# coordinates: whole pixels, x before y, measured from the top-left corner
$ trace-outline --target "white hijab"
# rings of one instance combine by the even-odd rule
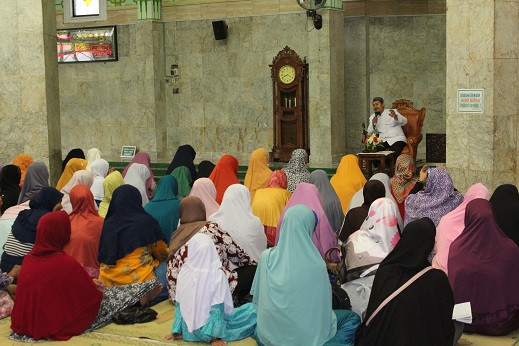
[[[142,206],[144,207],[149,201],[146,191],[146,182],[150,175],[150,171],[146,165],[137,163],[132,163],[129,168],[124,179],[124,183],[131,185],[137,188],[141,194],[142,200]]]
[[[267,248],[267,240],[262,223],[258,217],[253,215],[250,202],[250,192],[244,185],[238,184],[233,184],[227,188],[222,199],[222,203],[218,211],[209,217],[207,220],[215,222],[232,237],[239,246],[243,248],[248,255],[255,261],[258,262],[262,252]]]
[[[61,203],[63,210],[65,210],[69,215],[73,209],[70,200],[70,190],[77,185],[85,185],[90,188],[92,186],[94,178],[92,173],[86,170],[80,170],[75,172],[69,182],[63,187],[61,191],[64,195]]]
[[[101,151],[97,148],[92,148],[88,150],[88,151],[85,158],[88,162],[90,165],[96,160],[101,159]]]
[[[91,187],[91,192],[93,193],[94,199],[101,201],[104,197],[104,193],[103,184],[104,178],[106,178],[109,168],[109,164],[106,160],[102,159],[95,159],[91,164],[91,171],[94,177],[93,183]]]
[[[197,233],[186,243],[188,250],[188,254],[185,262],[182,266],[177,278],[176,295],[175,300],[179,303],[181,311],[182,317],[186,324],[190,333],[204,326],[209,317],[212,306],[224,303],[224,312],[228,314],[232,313],[234,307],[227,277],[221,268],[223,267],[213,241],[209,235]]]

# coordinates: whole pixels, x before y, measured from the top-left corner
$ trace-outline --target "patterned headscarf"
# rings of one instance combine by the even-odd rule
[[[286,173],[288,181],[288,186],[287,190],[293,193],[297,187],[300,182],[309,182],[310,173],[307,168],[308,162],[308,156],[307,152],[303,149],[295,149],[292,153],[290,161],[288,163],[282,170]]]
[[[406,154],[402,154],[396,159],[395,174],[390,180],[395,199],[398,203],[402,203],[407,197],[414,186],[418,179],[414,175],[414,167],[415,165],[412,157]]]
[[[269,181],[266,187],[269,188],[278,188],[287,189],[288,184],[288,180],[286,174],[283,170],[276,170],[272,172],[270,176]]]

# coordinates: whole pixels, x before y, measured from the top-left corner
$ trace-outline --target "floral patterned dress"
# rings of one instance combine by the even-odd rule
[[[215,222],[208,222],[204,227],[200,229],[199,233],[207,234],[212,238],[222,263],[222,269],[226,275],[229,281],[229,286],[232,294],[238,283],[238,276],[236,272],[231,269],[231,265],[239,267],[247,265],[257,265],[257,263],[249,257],[245,251],[239,246],[236,243],[228,233],[220,228]],[[175,302],[177,278],[181,268],[187,257],[187,245],[184,245],[168,260],[166,274],[168,281],[168,287],[169,297],[172,302]]]

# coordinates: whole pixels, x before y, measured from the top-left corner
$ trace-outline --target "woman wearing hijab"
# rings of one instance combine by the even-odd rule
[[[104,197],[103,182],[107,175],[109,169],[109,165],[107,161],[103,159],[96,159],[90,163],[91,169],[94,179],[91,188],[92,193],[97,207],[103,199]]]
[[[362,189],[363,195],[363,204],[348,211],[344,219],[339,235],[339,239],[344,242],[346,241],[351,234],[360,229],[361,226],[368,216],[368,212],[370,207],[374,201],[380,198],[386,197],[386,191],[383,183],[374,179],[367,182]]]
[[[463,200],[463,196],[457,191],[454,188],[452,180],[445,169],[439,168],[433,168],[428,176],[425,190],[409,196],[405,201],[405,214],[404,225],[422,217],[427,217],[431,219],[436,227],[441,218],[453,210],[461,204]]]
[[[298,204],[304,204],[315,212],[317,216],[317,224],[315,230],[312,234],[312,238],[315,246],[322,257],[324,259],[326,251],[333,247],[336,247],[338,243],[335,235],[328,221],[326,214],[323,209],[320,195],[316,186],[308,183],[300,183],[294,192],[294,193],[284,208],[276,229],[280,230],[283,223],[285,212],[291,207]],[[276,235],[276,246],[281,236],[279,230]],[[334,260],[338,261],[338,257],[334,254]]]
[[[317,187],[321,196],[322,201],[322,205],[334,233],[338,231],[341,227],[344,219],[344,212],[343,214],[341,203],[335,191],[329,182],[327,173],[323,170],[316,170],[311,173],[310,177],[309,182]]]
[[[240,182],[237,177],[238,169],[238,160],[234,157],[230,155],[223,155],[220,159],[209,177],[213,182],[217,190],[216,203],[221,204],[223,196],[226,190],[230,185],[235,184],[239,184]]]
[[[268,246],[274,246],[277,232],[277,226],[281,216],[283,209],[291,198],[291,193],[286,190],[288,182],[285,172],[281,170],[275,170],[271,175],[266,188],[257,191],[251,206],[253,214],[259,218],[263,225],[265,234],[267,238]]]
[[[198,177],[194,163],[194,160],[196,156],[196,152],[191,145],[186,144],[186,145],[179,146],[171,162],[166,171],[166,175],[170,175],[176,167],[184,166],[188,168],[191,176],[191,181],[195,181]]]
[[[44,187],[49,186],[49,172],[47,167],[44,162],[39,161],[34,162],[28,167],[23,185],[18,200],[18,204],[24,203],[32,198]]]
[[[5,210],[17,204],[21,190],[20,186],[21,172],[19,167],[12,164],[4,166],[0,175],[0,194],[2,202],[0,209],[0,214],[4,214]]]
[[[142,206],[144,207],[149,201],[148,196],[146,192],[146,182],[149,177],[149,169],[144,164],[134,163],[130,167],[125,175],[123,174],[125,184],[131,185],[138,189],[141,195]]]
[[[129,164],[125,168],[122,173],[123,178],[126,178],[126,175],[130,167],[135,163],[142,164],[146,166],[149,172],[145,184],[145,189],[148,200],[153,197],[153,192],[156,187],[156,185],[153,172],[150,166],[151,162],[151,159],[148,153],[144,152],[138,152]]]
[[[414,176],[416,167],[412,157],[406,154],[401,154],[396,161],[394,176],[390,180],[390,191],[392,195],[397,203],[402,219],[405,219],[405,209],[404,200],[411,194],[415,194],[422,190],[423,185],[427,178],[427,167],[421,168],[419,180]]]
[[[102,230],[104,219],[99,216],[95,207],[92,193],[88,187],[84,185],[77,185],[70,190],[70,201],[73,209],[69,216],[70,218],[71,229],[70,242],[64,248],[65,253],[77,260],[91,277],[96,279],[99,275],[99,263],[97,259],[100,238]]]
[[[97,148],[92,148],[88,150],[88,151],[85,158],[91,166],[94,161],[101,159],[101,151]]]
[[[68,161],[68,162],[56,186],[56,189],[61,190],[70,180],[74,174],[76,172],[82,170],[86,170],[88,162],[84,159],[77,158],[73,158]]]
[[[217,212],[220,206],[216,201],[216,196],[217,192],[213,182],[208,178],[198,178],[194,183],[189,195],[197,197],[201,199],[205,207],[206,213],[206,221],[209,217],[209,216]]]
[[[0,262],[0,270],[3,272],[8,272],[16,265],[21,265],[24,258],[31,250],[36,239],[36,230],[38,222],[43,215],[52,211],[61,209],[61,202],[63,194],[51,187],[45,187],[29,202],[30,210],[21,211],[14,222],[6,241]]]
[[[253,261],[259,261],[261,254],[267,247],[267,241],[261,220],[252,213],[250,198],[250,192],[244,185],[238,184],[232,184],[226,191],[219,210],[214,214],[210,216],[208,220],[216,223],[231,236],[236,243],[242,248]]]
[[[18,341],[33,342],[37,340],[68,340],[72,337],[101,327],[111,322],[112,317],[118,312],[139,302],[145,304],[156,291],[156,281],[113,288],[103,288],[99,283],[92,280],[77,261],[63,251],[71,236],[71,229],[68,215],[63,211],[49,213],[41,218],[38,228],[36,242],[32,251],[27,255],[19,275],[16,293],[17,297],[11,317],[11,328],[13,332],[9,338]]]
[[[346,212],[352,196],[366,184],[366,179],[359,167],[358,163],[358,159],[355,155],[349,154],[350,155],[343,156],[335,174],[330,180],[330,182],[337,194],[341,202],[343,212]]]
[[[256,273],[251,291],[257,311],[257,324],[255,336],[259,343],[267,345],[322,345],[326,343],[343,344],[353,344],[355,330],[360,322],[359,316],[348,310],[332,310],[332,294],[325,263],[313,243],[312,234],[316,228],[316,216],[309,207],[302,205],[296,205],[287,210],[285,216],[278,245],[263,252]]]
[[[272,172],[268,166],[268,155],[267,151],[263,148],[259,148],[254,151],[251,155],[247,171],[244,182],[244,185],[249,189],[250,193],[250,199],[253,200],[256,192],[259,189],[266,187]]]
[[[119,171],[114,171],[107,176],[104,180],[103,183],[104,197],[99,206],[98,212],[101,217],[105,218],[108,211],[109,206],[112,199],[113,192],[120,186],[124,184],[124,179]]]
[[[188,253],[185,264],[180,271],[177,282],[175,313],[171,334],[166,335],[165,339],[182,339],[186,341],[198,341],[213,343],[218,340],[233,341],[245,338],[253,334],[256,324],[256,312],[251,304],[246,304],[234,310],[233,300],[226,275],[222,270],[222,264],[214,244],[210,236],[199,233],[193,236],[187,243]]]
[[[158,299],[167,298],[164,262],[167,258],[167,247],[164,236],[158,222],[143,209],[140,192],[132,185],[122,185],[114,191],[111,203],[103,225],[99,247],[98,260],[101,264],[99,278],[106,286],[119,286],[132,283],[148,281],[157,278],[163,285],[163,291]]]
[[[62,163],[62,172],[64,172],[67,165],[70,160],[74,158],[81,159],[85,159],[85,155],[82,149],[78,148],[76,148],[71,150],[70,150],[66,157],[65,158]]]
[[[147,212],[157,220],[167,242],[169,242],[172,234],[177,229],[179,218],[179,210],[180,200],[176,197],[178,188],[176,179],[172,176],[166,175],[159,180],[153,199],[143,208]]]
[[[32,156],[25,154],[19,154],[14,158],[13,163],[15,165],[19,167],[21,172],[20,186],[22,186],[24,181],[27,170],[30,165],[34,162],[34,158]]]
[[[498,187],[494,192],[490,200],[495,217],[498,224],[502,231],[519,246],[519,195],[517,187],[511,184],[505,184]]]
[[[384,186],[386,192],[385,197],[392,199],[397,205],[396,201],[391,194],[390,189],[390,179],[388,175],[384,173],[376,173],[367,181],[376,180],[381,181]],[[357,191],[354,195],[350,201],[350,203],[348,207],[348,211],[354,208],[361,206],[364,202],[364,197],[363,193],[364,187]]]
[[[441,218],[436,230],[435,249],[435,255],[432,261],[432,266],[437,269],[441,269],[447,274],[449,251],[449,249],[452,243],[463,231],[465,227],[465,215],[467,204],[473,200],[481,198],[488,200],[490,196],[487,188],[482,183],[477,183],[468,189],[463,201],[458,207]]]
[[[204,205],[198,197],[188,196],[181,201],[180,206],[180,225],[174,233],[171,239],[169,247],[169,259],[167,265],[167,273],[169,296],[172,301],[174,301],[176,294],[177,279],[180,271],[187,258],[188,250],[186,244],[195,234],[200,233],[209,235],[215,245],[222,264],[222,268],[228,279],[231,293],[243,297],[249,293],[250,289],[249,266],[257,265],[257,262],[253,261],[225,230],[221,229],[218,224],[206,220],[206,214]],[[245,271],[241,276],[240,267],[244,267]]]
[[[294,193],[299,183],[303,182],[307,183],[309,181],[310,173],[308,170],[308,156],[307,152],[303,149],[295,149],[292,153],[291,157],[289,161],[286,166],[282,169],[286,174],[288,181],[288,185],[287,189],[290,193]]]
[[[484,199],[475,199],[467,204],[465,214],[465,227],[460,236],[453,241],[450,247],[448,259],[448,275],[456,303],[470,302],[472,311],[472,325],[465,325],[465,331],[489,335],[506,335],[519,328],[519,249],[515,243],[503,233],[496,222],[490,202]]]
[[[375,276],[365,319],[356,332],[355,345],[439,345],[452,346],[454,341],[454,324],[452,320],[454,301],[447,277],[441,270],[432,269],[429,265],[427,259],[434,246],[435,227],[429,218],[423,218],[410,223],[406,226],[398,243],[380,265]],[[373,317],[375,311],[381,304],[387,298],[414,276],[427,268],[431,269],[423,273],[420,277],[392,299]]]
[[[73,209],[70,198],[70,193],[73,187],[80,185],[84,185],[91,189],[94,178],[92,173],[88,171],[84,170],[76,171],[73,176],[68,183],[64,186],[60,192],[63,193],[62,208],[64,210],[68,213],[71,214]]]
[[[178,186],[178,191],[177,198],[181,199],[190,194],[191,186],[192,182],[190,173],[188,168],[184,166],[180,166],[175,168],[171,174],[171,176],[175,178],[177,182]]]
[[[205,160],[203,161],[201,161],[198,165],[198,173],[197,177],[200,178],[209,178],[215,166],[212,162]]]

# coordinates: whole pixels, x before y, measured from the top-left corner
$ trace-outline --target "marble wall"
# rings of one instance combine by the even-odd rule
[[[345,33],[345,66],[346,152],[355,152],[362,147],[361,140],[362,123],[366,123],[371,112],[370,101],[374,96],[384,97],[386,108],[391,107],[392,102],[400,98],[411,99],[417,109],[425,107],[427,111],[423,129],[423,139],[418,148],[417,159],[425,159],[425,133],[445,133],[445,81],[446,77],[445,62],[445,15],[419,15],[415,16],[366,17],[344,17]]]

